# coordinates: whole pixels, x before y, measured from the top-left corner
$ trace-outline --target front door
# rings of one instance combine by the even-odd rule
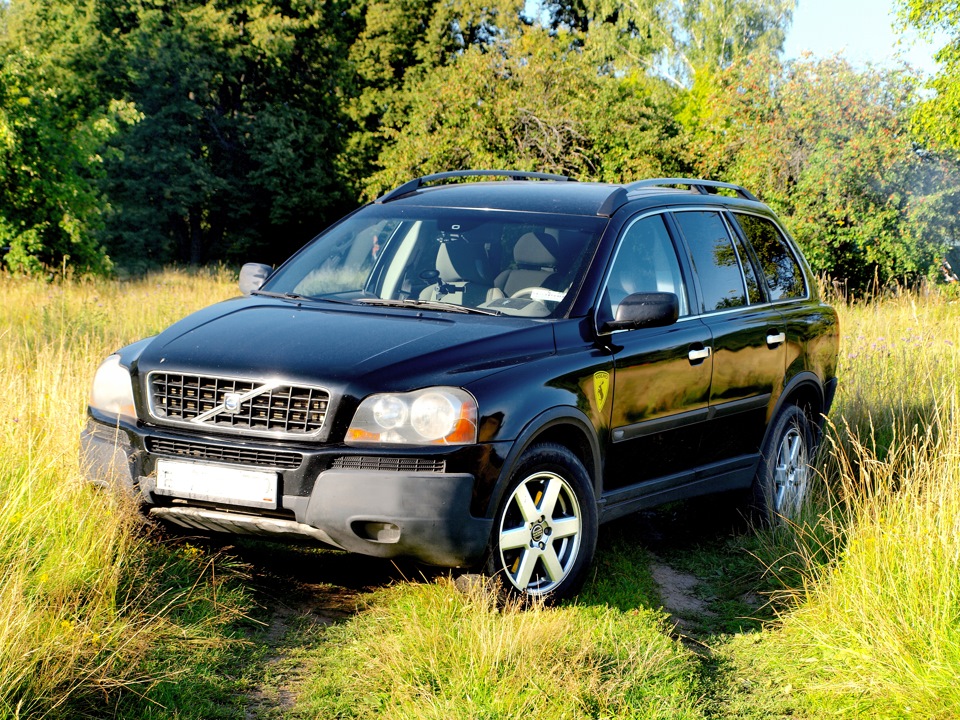
[[[614,352],[614,363],[611,423],[611,443],[607,455],[604,490],[609,491],[661,477],[668,487],[672,482],[671,477],[691,469],[700,463],[702,437],[708,413],[713,359],[710,351],[711,337],[709,328],[690,314],[690,301],[674,244],[661,213],[638,218],[626,226],[608,276],[600,305],[602,313],[615,317],[618,304],[628,295],[639,292],[673,292],[680,300],[680,320],[670,326],[617,332],[608,339]]]

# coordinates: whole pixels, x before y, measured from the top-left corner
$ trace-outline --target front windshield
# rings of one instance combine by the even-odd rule
[[[261,289],[265,292],[361,303],[469,311],[531,317],[558,317],[565,312],[573,300],[571,292],[579,283],[607,220],[603,218],[517,212],[384,205],[370,205],[323,233],[276,272]]]

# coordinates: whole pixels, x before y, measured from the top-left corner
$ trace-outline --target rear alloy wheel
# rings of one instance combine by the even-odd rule
[[[488,557],[487,572],[502,578],[509,589],[518,594],[553,600],[575,594],[583,581],[595,550],[597,527],[596,503],[588,476],[579,460],[565,446],[543,444],[531,448],[522,459],[509,489],[496,517]]]
[[[776,524],[784,520],[793,520],[798,518],[808,497],[812,472],[809,464],[812,456],[813,444],[809,422],[804,412],[796,405],[788,405],[780,412],[764,447],[763,456],[754,483],[754,503],[763,520],[771,524]]]

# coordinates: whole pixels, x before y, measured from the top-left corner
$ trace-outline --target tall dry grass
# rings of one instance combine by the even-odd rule
[[[158,560],[145,550],[136,512],[117,498],[90,488],[82,479],[78,465],[78,437],[83,424],[89,383],[100,360],[121,345],[155,332],[191,310],[236,292],[227,272],[196,274],[168,272],[131,283],[80,280],[46,283],[0,274],[0,601],[0,717],[67,716],[78,697],[94,703],[121,688],[135,686],[140,693],[156,678],[156,670],[146,671],[143,663],[164,641],[191,635],[200,638],[230,613],[210,613],[194,628],[172,619],[174,609],[190,599],[183,592],[155,585]],[[186,587],[196,586],[198,596],[209,590],[200,565],[184,570]]]
[[[808,705],[848,717],[864,712],[867,716],[945,718],[960,717],[960,305],[937,294],[904,294],[884,300],[840,306],[843,335],[839,392],[820,460],[826,497],[815,518],[769,536],[768,555],[781,554],[774,566],[795,568],[801,579],[780,630],[763,646],[770,673],[782,676],[782,685],[805,689]]]

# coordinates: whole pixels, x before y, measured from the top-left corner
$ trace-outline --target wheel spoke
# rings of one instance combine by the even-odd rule
[[[562,489],[562,482],[558,479],[552,478],[547,481],[543,497],[540,503],[540,514],[549,519],[553,517],[554,512],[559,495]]]
[[[786,484],[780,481],[775,488],[775,495],[773,508],[776,513],[784,513],[784,502],[786,491]]]
[[[799,434],[796,434],[788,437],[789,449],[788,453],[790,464],[797,467],[800,456],[800,452],[802,447],[802,443]]]
[[[560,581],[564,575],[564,570],[554,549],[552,544],[548,544],[541,556],[548,575],[551,581],[556,582]]]
[[[529,546],[530,540],[530,533],[526,525],[518,528],[502,531],[500,537],[500,548],[503,550],[511,550]]]
[[[567,537],[574,536],[580,532],[581,524],[579,517],[570,517],[558,520],[551,523],[552,531],[551,539],[561,539]]]
[[[516,491],[514,497],[521,514],[526,523],[534,522],[539,519],[540,514],[531,496],[526,484],[521,484]]]
[[[522,554],[519,567],[514,580],[516,586],[521,589],[525,589],[529,584],[538,558],[540,553],[529,550],[525,550]]]

